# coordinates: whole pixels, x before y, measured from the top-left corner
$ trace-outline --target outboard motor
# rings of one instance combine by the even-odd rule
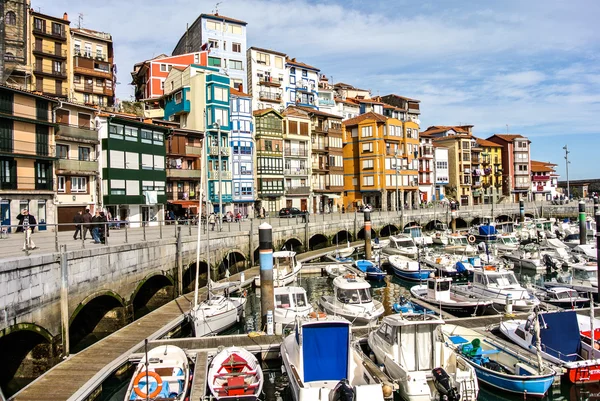
[[[439,367],[432,370],[433,381],[434,385],[440,396],[439,401],[460,401],[460,395],[455,385],[453,380],[447,373],[443,368]]]
[[[348,379],[342,379],[335,387],[330,394],[330,401],[354,401],[355,395],[354,389],[349,383]]]
[[[543,262],[547,269],[553,270],[557,269],[557,267],[556,263],[550,255],[546,254],[544,254],[543,257]]]

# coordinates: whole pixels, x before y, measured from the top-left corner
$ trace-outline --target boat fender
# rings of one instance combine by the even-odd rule
[[[440,400],[456,401],[460,401],[460,395],[457,389],[453,380],[443,368],[439,367],[432,370],[433,379],[434,385],[440,395]]]
[[[342,379],[335,387],[333,391],[333,395],[330,399],[333,401],[353,401],[355,395],[354,389],[350,385],[347,379]]]
[[[148,398],[154,398],[162,392],[163,382],[161,376],[157,373],[153,371],[147,371],[143,370],[136,377],[134,381],[133,388],[136,394],[140,397],[145,399]],[[139,388],[140,381],[143,379],[146,380],[146,375],[148,378],[152,377],[157,381],[157,386],[155,390],[149,394],[143,390]],[[146,390],[150,387],[149,383],[146,383]]]
[[[476,239],[474,235],[469,235],[468,238],[467,237],[469,243],[475,243]]]

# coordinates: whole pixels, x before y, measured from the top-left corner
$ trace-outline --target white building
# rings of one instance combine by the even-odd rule
[[[335,92],[327,77],[323,74],[320,75],[318,90],[318,107],[320,111],[331,114],[338,115],[340,114],[335,113],[336,107],[335,96]]]
[[[449,184],[449,177],[448,154],[448,148],[434,144],[433,173],[435,186],[432,200],[442,200],[445,196],[445,186]]]
[[[434,149],[431,137],[422,136],[420,137],[419,154],[418,181],[419,185],[420,201],[426,203],[434,200],[435,189],[434,170]]]
[[[285,106],[295,105],[312,108],[318,110],[318,88],[320,73],[320,69],[298,61],[294,58],[287,57],[285,61],[284,92],[284,96]]]
[[[558,180],[559,176],[555,170],[556,164],[531,160],[531,172],[532,190],[531,188],[532,196],[534,201],[551,200],[557,195],[560,195],[558,191]]]
[[[247,50],[248,80],[248,94],[252,96],[252,110],[262,110],[272,108],[279,112],[283,112],[284,108],[283,98],[283,94],[285,78],[285,64],[286,54],[270,50],[252,47]]]

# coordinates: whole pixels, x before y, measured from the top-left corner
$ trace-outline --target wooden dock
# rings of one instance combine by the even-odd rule
[[[208,370],[209,362],[208,364],[209,356],[208,351],[200,351],[196,353],[194,373],[193,376],[193,381],[190,394],[190,400],[202,400],[205,398],[207,385],[206,379]]]

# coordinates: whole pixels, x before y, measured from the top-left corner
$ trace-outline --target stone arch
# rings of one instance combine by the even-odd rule
[[[352,233],[346,230],[342,230],[338,232],[332,237],[331,242],[332,245],[336,245],[346,243],[349,241],[352,242],[353,238]]]
[[[466,220],[462,218],[456,218],[456,229],[464,229],[468,228],[468,224]]]
[[[528,218],[534,219],[535,217],[535,215],[533,213],[527,212],[525,213],[525,217],[530,217]]]
[[[230,274],[235,274],[246,269],[247,257],[240,250],[234,249],[229,252],[224,259],[223,262],[225,266],[230,272]]]
[[[72,353],[78,352],[83,349],[96,338],[96,340],[105,336],[113,332],[126,325],[128,321],[124,299],[118,294],[112,291],[104,290],[92,294],[87,297],[77,306],[70,319],[69,326],[69,336],[70,348]]]
[[[16,377],[27,380],[33,380],[53,366],[57,360],[58,355],[53,346],[53,335],[44,328],[33,323],[20,323],[3,329],[0,333],[0,349],[2,349],[2,364],[0,364],[0,387],[6,397],[12,396],[16,389],[11,387],[12,391],[8,391],[7,384]]]
[[[130,299],[131,304],[133,308],[133,316],[135,320],[174,299],[175,293],[175,281],[170,275],[166,275],[162,273],[155,273],[148,276],[139,282]]]
[[[356,240],[364,240],[365,238],[365,230],[363,227],[358,233],[356,238],[358,239]],[[372,227],[371,229],[371,238],[373,239],[377,236],[377,232]]]
[[[186,293],[194,291],[196,275],[196,264],[195,262],[188,265],[188,267],[184,270],[182,280],[182,289],[184,293]],[[199,265],[199,271],[200,275],[199,280],[199,288],[207,285],[207,279],[208,265],[205,260],[200,260]]]
[[[310,237],[309,242],[309,250],[312,250],[324,248],[328,246],[329,244],[328,238],[323,234],[318,233],[320,234],[315,234]]]
[[[253,251],[254,257],[255,265],[259,265],[260,263],[260,248],[258,247]]]
[[[289,237],[283,244],[281,248],[282,249],[299,252],[303,250],[303,244],[301,240],[297,237]]]
[[[427,231],[431,231],[435,230],[436,226],[446,225],[445,224],[445,223],[441,221],[436,219],[437,220],[432,220],[428,222],[425,226],[425,230]]]
[[[418,221],[410,221],[408,222],[404,225],[403,229],[407,227],[416,226],[420,226],[420,225]]]
[[[514,220],[509,216],[504,214],[503,215],[499,215],[495,220],[498,222],[510,222]]]
[[[478,225],[482,224],[481,223],[481,217],[476,217],[472,219],[470,223],[471,226]]]
[[[380,233],[381,237],[388,237],[395,234],[399,233],[399,229],[396,225],[392,224],[389,224],[381,228]]]

